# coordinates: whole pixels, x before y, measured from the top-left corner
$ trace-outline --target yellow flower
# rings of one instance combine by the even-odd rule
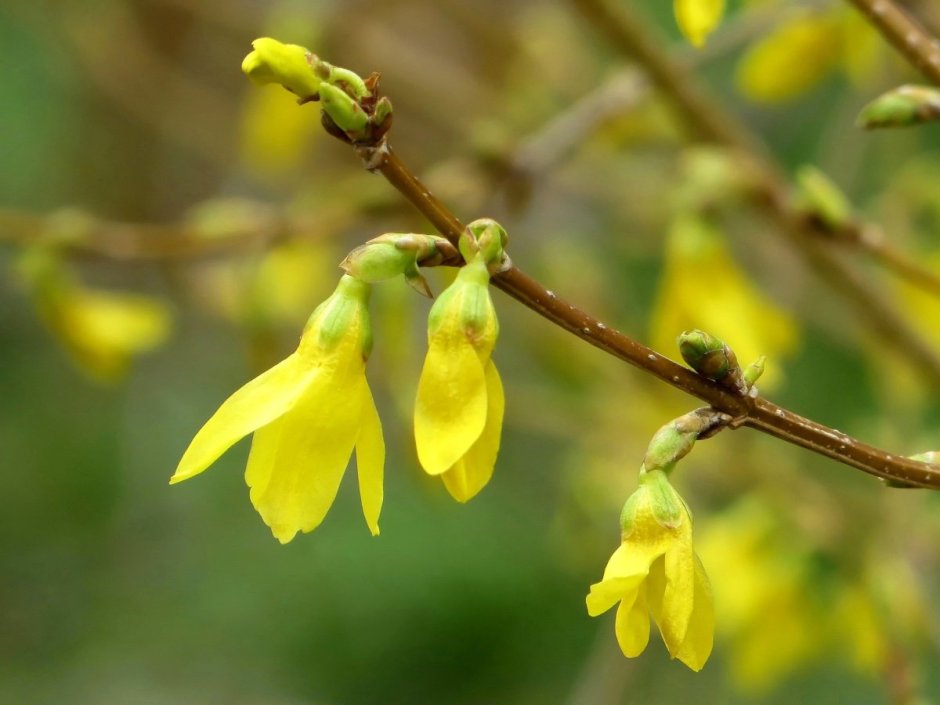
[[[44,248],[37,248],[26,253],[19,263],[19,272],[31,290],[40,315],[53,334],[60,340],[78,366],[92,378],[105,382],[115,381],[124,375],[135,356],[152,351],[166,341],[172,326],[172,317],[169,307],[161,300],[147,295],[90,288],[75,279],[65,268],[54,251]]]
[[[720,22],[725,10],[725,0],[674,0],[674,13],[679,27],[682,33],[694,47],[699,47],[703,46],[707,37]]]
[[[453,284],[442,293],[432,308],[429,318],[429,348],[419,382],[414,416],[416,443],[419,461],[427,473],[441,476],[446,488],[457,501],[466,502],[478,493],[487,483],[492,475],[499,447],[504,405],[503,387],[491,355],[498,333],[498,324],[488,289],[489,275],[484,257],[480,255],[461,268]]]
[[[288,543],[298,531],[309,532],[321,523],[333,502],[351,454],[355,447],[362,509],[372,535],[379,534],[378,522],[383,496],[384,443],[379,419],[365,376],[365,362],[371,348],[371,334],[367,306],[370,286],[344,275],[332,296],[320,305],[307,322],[297,352],[232,394],[195,436],[170,481],[175,484],[202,472],[239,439],[254,432],[246,473],[252,503],[279,542]]]
[[[651,614],[658,626],[664,642],[672,658],[677,658],[696,672],[702,669],[712,650],[714,626],[713,600],[709,581],[702,565],[692,548],[692,518],[685,504],[669,483],[664,473],[659,470],[641,473],[639,487],[626,503],[622,518],[623,531],[622,542],[607,564],[602,581],[593,585],[586,599],[588,614],[598,616],[620,602],[616,617],[615,630],[618,642],[625,656],[634,657],[643,652],[648,644]]]

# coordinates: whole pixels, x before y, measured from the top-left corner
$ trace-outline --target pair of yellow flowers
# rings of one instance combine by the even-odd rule
[[[252,504],[278,540],[285,544],[299,532],[310,532],[322,522],[334,500],[351,455],[355,449],[362,508],[369,530],[377,536],[382,503],[385,449],[380,420],[365,375],[365,365],[371,351],[372,341],[368,302],[372,284],[344,274],[333,294],[314,311],[307,323],[296,352],[231,395],[193,438],[170,481],[172,485],[201,473],[243,436],[254,433],[246,473]],[[418,386],[414,420],[418,458],[428,474],[441,476],[446,488],[458,501],[467,502],[490,480],[499,447],[504,405],[503,387],[491,356],[499,329],[488,288],[490,275],[485,257],[480,253],[459,270],[456,280],[439,297],[429,313],[429,348]]]

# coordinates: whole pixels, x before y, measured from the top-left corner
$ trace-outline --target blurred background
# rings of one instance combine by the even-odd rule
[[[0,703],[293,705],[311,703],[923,703],[940,701],[940,498],[925,491],[887,489],[873,478],[745,429],[698,445],[674,477],[696,516],[695,541],[714,586],[718,615],[715,653],[699,675],[670,660],[655,633],[641,658],[624,660],[613,636],[613,613],[589,619],[583,599],[619,540],[618,516],[653,431],[697,402],[580,342],[494,291],[503,331],[494,356],[506,384],[507,412],[500,458],[491,484],[467,506],[455,504],[417,465],[410,428],[414,392],[425,349],[426,302],[399,281],[378,286],[373,298],[375,348],[368,370],[389,445],[381,537],[369,537],[350,476],[323,526],[281,547],[252,510],[242,476],[249,444],[241,442],[203,476],[171,489],[166,483],[194,432],[233,390],[292,351],[309,312],[334,288],[345,251],[382,232],[427,231],[429,227],[381,178],[365,172],[349,149],[320,130],[318,111],[277,88],[251,86],[238,69],[255,36],[275,36],[365,75],[377,69],[396,110],[391,142],[402,156],[461,218],[495,217],[509,230],[514,263],[608,323],[676,358],[675,335],[696,325],[726,339],[744,363],[769,355],[762,394],[800,413],[902,455],[940,449],[939,377],[884,337],[826,277],[813,272],[748,193],[747,158],[702,143],[596,28],[579,1],[105,0],[74,2],[7,0],[0,8],[0,451],[5,496],[0,519]],[[668,3],[608,0],[647,24],[659,50],[692,68],[687,80],[741,120],[790,177],[813,164],[899,249],[940,277],[940,135],[933,126],[867,133],[852,126],[858,110],[882,91],[917,78],[846,5],[836,2],[732,2],[723,24],[698,53],[681,40]],[[940,357],[940,302],[847,244],[833,248]],[[940,29],[940,11],[926,2],[909,4],[928,26]],[[440,292],[449,273],[431,271],[431,287]]]

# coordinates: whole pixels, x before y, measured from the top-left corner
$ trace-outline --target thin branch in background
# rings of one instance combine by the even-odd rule
[[[283,218],[275,210],[261,203],[251,203],[251,215],[241,219],[222,232],[214,232],[210,235],[197,225],[185,224],[160,225],[103,221],[81,213],[38,215],[8,208],[0,208],[0,241],[26,248],[41,245],[54,245],[66,254],[83,259],[102,259],[120,262],[166,262],[220,256],[269,246],[281,240],[308,237],[310,233],[330,232],[332,223],[337,225],[349,219],[343,215],[331,216],[326,210],[304,218]],[[75,237],[60,240],[55,237],[63,216],[71,216]],[[247,216],[248,203],[241,203],[240,214]]]
[[[607,0],[571,0],[572,4],[627,58],[634,60],[643,68],[695,134],[706,141],[721,144],[743,155],[755,166],[756,199],[779,226],[776,230],[791,244],[822,280],[841,293],[880,340],[902,354],[917,366],[923,377],[935,388],[940,388],[940,356],[917,332],[905,323],[894,306],[859,272],[843,261],[827,240],[829,235],[817,222],[794,207],[790,195],[790,184],[762,143],[747,127],[705,94],[661,48],[661,42],[624,7],[612,8]]]
[[[891,0],[849,0],[859,11],[863,13],[887,40],[917,69],[933,84],[940,85],[940,44],[913,18]]]

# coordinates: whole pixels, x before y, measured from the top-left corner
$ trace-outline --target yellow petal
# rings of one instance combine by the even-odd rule
[[[185,452],[170,483],[173,484],[189,478],[203,471],[238,440],[281,416],[293,407],[317,373],[317,368],[304,361],[295,353],[245,385],[229,397],[198,432]]]
[[[635,599],[635,595],[645,577],[643,573],[631,576],[606,579],[591,585],[590,591],[586,598],[586,605],[589,616],[597,616],[605,612],[618,602],[622,600],[632,603]]]
[[[797,18],[781,25],[747,52],[738,66],[736,81],[741,92],[754,101],[770,103],[787,101],[807,91],[827,75],[830,69],[838,59],[839,43],[838,27],[829,15],[811,15]]]
[[[47,309],[47,317],[83,369],[101,380],[112,380],[124,373],[133,356],[151,350],[161,344],[170,333],[171,317],[168,307],[158,299],[140,295],[96,290],[74,287]]]
[[[483,431],[478,439],[457,464],[441,476],[445,486],[452,496],[459,502],[467,502],[482,490],[492,476],[499,448],[505,401],[502,384],[497,369],[490,359],[485,367],[485,374],[487,393],[487,415]]]
[[[713,646],[714,624],[714,611],[713,598],[709,579],[699,558],[695,555],[694,564],[694,607],[685,638],[681,646],[673,656],[681,661],[694,671],[700,671],[709,657]]]
[[[694,605],[696,572],[694,555],[690,544],[680,543],[665,554],[664,559],[665,583],[661,608],[657,622],[666,645],[672,657],[676,657],[685,639]]]
[[[360,431],[356,444],[356,457],[360,496],[364,517],[372,535],[379,535],[378,521],[382,506],[384,493],[383,482],[385,448],[381,424],[371,392],[365,384]]]
[[[632,603],[624,599],[621,603],[616,615],[615,630],[618,643],[624,655],[630,658],[635,657],[642,653],[648,644],[650,631],[649,614],[645,594],[645,584],[635,594],[635,598]]]
[[[290,541],[298,531],[310,532],[322,522],[334,500],[360,431],[364,395],[362,388],[366,383],[362,367],[358,374],[332,377],[318,376],[290,412],[255,433],[246,473],[252,503],[276,538],[283,543]]]
[[[674,0],[674,11],[678,25],[682,33],[693,46],[699,47],[703,45],[707,37],[719,23],[724,13],[725,7],[725,0]]]
[[[621,544],[615,551],[606,565],[602,581],[591,586],[590,592],[586,599],[589,616],[596,616],[608,610],[619,600],[624,599],[637,588],[647,575],[650,565],[647,554],[634,550],[628,544]]]
[[[463,335],[443,335],[432,337],[419,382],[414,417],[417,452],[421,465],[429,474],[438,475],[453,467],[479,438],[485,425],[487,413],[487,386],[483,366],[477,353]]]

